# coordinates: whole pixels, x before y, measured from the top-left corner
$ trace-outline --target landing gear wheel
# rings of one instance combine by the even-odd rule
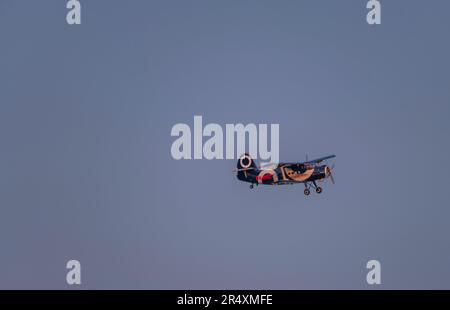
[[[307,197],[310,193],[310,190],[306,188],[304,189],[304,193]]]
[[[253,189],[254,187],[254,185],[252,183],[250,186],[250,189]]]
[[[321,192],[322,194],[322,188],[321,187],[317,187],[316,189],[316,193],[320,194]]]

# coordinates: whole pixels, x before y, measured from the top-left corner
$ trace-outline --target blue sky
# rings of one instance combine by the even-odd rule
[[[365,22],[365,1],[132,1],[82,1],[82,25],[70,26],[65,23],[65,3],[54,1],[0,1],[0,189],[2,254],[0,288],[69,288],[65,282],[65,262],[77,258],[82,264],[83,289],[199,289],[256,288],[263,289],[374,289],[365,283],[367,260],[379,259],[382,269],[382,289],[449,288],[446,278],[450,276],[448,164],[450,44],[448,38],[450,5],[445,1],[382,1],[382,25],[372,27]],[[280,123],[280,161],[297,161],[336,153],[335,185],[325,184],[323,194],[304,197],[302,186],[262,187],[252,190],[234,178],[235,161],[173,160],[170,154],[172,126],[177,123],[192,124],[194,115],[202,115],[205,123]]]

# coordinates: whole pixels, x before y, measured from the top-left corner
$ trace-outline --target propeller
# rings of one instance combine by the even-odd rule
[[[333,185],[335,184],[333,174],[334,165],[335,164],[331,165],[330,171],[330,175],[331,183],[333,183]]]
[[[333,185],[334,183],[335,185],[335,182],[332,172],[334,168],[334,162],[333,164],[330,168],[330,166],[326,166],[326,176],[330,178]]]
[[[332,173],[330,173],[330,178],[333,185],[335,184],[335,181]]]

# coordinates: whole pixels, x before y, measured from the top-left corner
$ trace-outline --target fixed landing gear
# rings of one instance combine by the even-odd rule
[[[322,189],[319,185],[318,187],[315,181],[312,181],[312,185],[315,189],[316,193],[318,194],[322,193]],[[310,189],[311,185],[306,182],[305,185],[304,193],[306,196],[310,195]]]
[[[255,187],[255,183],[253,183],[249,186],[251,190],[252,189]],[[256,187],[258,185],[256,182]]]

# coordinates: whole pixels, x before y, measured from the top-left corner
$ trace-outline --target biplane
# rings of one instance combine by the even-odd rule
[[[322,193],[322,187],[318,186],[318,182],[322,182],[329,178],[334,185],[334,180],[332,172],[335,165],[331,166],[321,163],[337,156],[331,155],[303,162],[287,162],[275,164],[266,164],[258,167],[250,155],[246,153],[239,158],[237,165],[237,178],[241,181],[251,183],[249,188],[253,189],[255,185],[279,185],[296,184],[300,183],[304,184],[304,194],[309,196],[312,187],[318,194]]]

